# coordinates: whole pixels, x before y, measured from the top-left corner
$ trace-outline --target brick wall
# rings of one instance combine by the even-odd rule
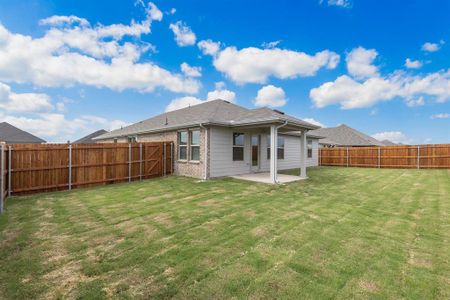
[[[200,161],[182,161],[178,160],[178,140],[177,135],[178,131],[171,131],[160,133],[138,135],[137,142],[149,142],[168,141],[172,141],[174,144],[174,158],[175,156],[174,171],[175,175],[193,177],[201,179],[205,178],[205,130],[202,128],[197,128],[200,129]],[[127,142],[127,138],[120,138],[116,141],[120,143]],[[111,140],[104,140],[100,142],[115,142],[112,138]],[[189,149],[188,150],[188,159],[190,154]],[[209,173],[209,170],[206,172]]]

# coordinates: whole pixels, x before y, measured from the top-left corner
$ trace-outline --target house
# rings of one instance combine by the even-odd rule
[[[322,128],[311,131],[310,133],[315,135],[325,137],[319,140],[319,147],[353,147],[376,146],[384,146],[384,144],[376,139],[365,134],[344,124],[335,127],[329,128]]]
[[[384,140],[382,140],[381,143],[383,143],[384,146],[398,146],[402,144],[398,144],[386,139]]]
[[[9,144],[39,144],[46,143],[46,141],[29,133],[18,128],[6,122],[0,122],[0,141]]]
[[[93,139],[94,138],[104,134],[108,132],[107,130],[101,129],[79,139],[73,142],[73,144],[94,144],[98,142]]]
[[[174,164],[175,174],[200,178],[204,179],[244,174],[270,171],[268,181],[277,183],[277,170],[301,168],[301,178],[306,178],[306,166],[318,166],[318,137],[314,136],[307,138],[307,132],[319,127],[294,117],[287,115],[280,111],[267,108],[248,109],[223,100],[214,100],[197,105],[165,113],[123,128],[106,133],[93,139],[102,142],[132,142],[173,141],[176,160]]]

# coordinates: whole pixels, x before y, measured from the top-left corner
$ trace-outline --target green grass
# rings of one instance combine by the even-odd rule
[[[91,298],[264,298],[347,299],[351,298],[392,299],[450,299],[450,170],[388,170],[347,168],[318,168],[309,170],[310,180],[279,186],[265,185],[231,179],[213,180],[205,182],[179,177],[169,177],[128,184],[122,184],[9,199],[5,214],[0,217],[0,298]]]

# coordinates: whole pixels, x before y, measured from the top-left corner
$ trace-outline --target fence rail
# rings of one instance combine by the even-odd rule
[[[4,199],[8,196],[14,195],[61,190],[68,190],[75,188],[111,183],[139,180],[172,174],[174,160],[172,142],[153,142],[149,143],[115,144],[45,144],[41,145],[25,144],[1,145],[0,156],[0,212],[3,208]]]
[[[330,148],[321,148],[319,154],[319,165],[324,166],[366,167],[377,168],[402,168],[435,169],[440,168],[445,169],[450,168],[450,144],[437,144],[435,145],[396,146],[376,147],[352,147]]]

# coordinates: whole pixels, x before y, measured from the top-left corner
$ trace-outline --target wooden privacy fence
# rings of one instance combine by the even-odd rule
[[[111,144],[44,144],[40,145],[28,144],[3,145],[1,151],[0,192],[1,200],[12,195],[60,190],[68,190],[79,187],[118,182],[138,180],[167,175],[173,173],[173,154],[174,150],[172,142],[151,142],[153,143]]]
[[[450,168],[450,144],[441,144],[437,145],[396,146],[374,147],[354,147],[332,148],[321,148],[319,152],[319,165],[324,166],[366,167],[379,168],[416,168],[420,169],[441,168]]]

